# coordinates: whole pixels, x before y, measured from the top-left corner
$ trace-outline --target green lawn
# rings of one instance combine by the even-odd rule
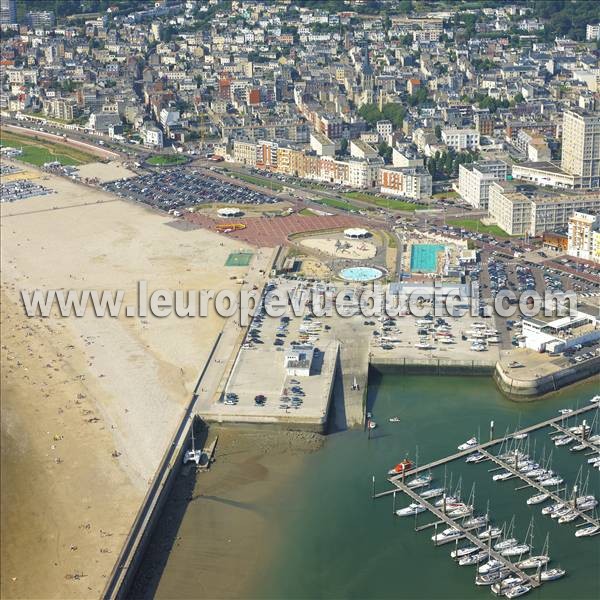
[[[482,224],[479,220],[471,219],[455,219],[453,220],[448,220],[447,224],[451,226],[458,227],[470,231],[489,234],[497,237],[506,238],[512,237],[497,225],[491,225],[487,226]]]
[[[243,174],[238,173],[234,171],[229,171],[236,178],[246,182],[275,191],[282,191],[284,186],[280,183],[275,181],[270,181],[270,180]]]
[[[315,216],[316,213],[311,210],[312,209],[306,208],[304,208],[298,212],[299,215],[304,216]]]
[[[56,161],[60,161],[61,165],[78,165],[98,160],[96,157],[63,144],[53,142],[48,140],[25,136],[6,131],[2,131],[0,135],[0,141],[2,145],[18,148],[21,148],[24,152],[16,159],[37,166],[41,166],[45,163]]]
[[[153,165],[160,166],[181,164],[187,161],[186,157],[178,155],[156,155],[147,159],[146,163]]]
[[[432,195],[432,198],[437,199],[453,199],[459,197],[458,193],[454,191],[447,191],[443,192],[439,192],[435,194]]]
[[[340,209],[347,211],[353,210],[355,208],[348,203],[339,200],[327,198],[323,198],[319,199],[312,200],[316,203]]]
[[[362,192],[347,192],[342,195],[352,200],[356,200],[367,203],[373,204],[379,207],[392,209],[394,210],[413,211],[427,207],[425,205],[407,202],[395,199],[390,199]]]

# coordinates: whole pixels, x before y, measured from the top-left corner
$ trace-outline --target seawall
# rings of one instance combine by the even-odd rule
[[[182,459],[190,438],[190,432],[193,421],[193,409],[197,399],[197,393],[209,364],[221,338],[221,332],[217,337],[197,382],[191,399],[182,417],[180,424],[174,434],[169,445],[165,451],[159,467],[124,543],[122,549],[105,586],[102,597],[106,599],[123,599],[128,597],[129,590],[134,580],[145,550],[160,516],[162,507],[166,501],[182,463]]]

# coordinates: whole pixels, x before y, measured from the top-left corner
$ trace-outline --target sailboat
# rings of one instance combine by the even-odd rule
[[[524,570],[533,568],[537,569],[547,564],[551,560],[548,554],[549,542],[549,535],[548,533],[542,550],[542,554],[530,556],[529,558],[520,561],[516,563],[517,568]],[[533,522],[532,520],[531,529],[531,546],[533,549]]]
[[[187,450],[184,455],[183,462],[185,465],[189,462],[193,462],[197,465],[199,465],[202,453],[202,450],[196,450],[195,445],[194,430],[194,426],[192,422],[191,431],[191,449]]]

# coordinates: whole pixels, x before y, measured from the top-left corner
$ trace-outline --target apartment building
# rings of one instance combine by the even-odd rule
[[[235,162],[251,167],[256,167],[257,161],[257,147],[255,142],[239,140],[234,140],[233,145],[233,158]]]
[[[554,231],[561,228],[567,227],[570,217],[576,212],[600,212],[600,193],[575,193],[567,194],[555,192],[546,192],[532,191],[530,186],[517,185],[508,181],[495,181],[490,186],[488,211],[490,215],[500,227],[510,235],[526,235],[537,236],[546,231]]]
[[[407,198],[418,200],[425,200],[431,198],[432,190],[432,178],[428,171],[422,167],[410,167],[404,168],[384,167],[380,169],[380,189],[382,193]]]
[[[563,130],[561,164],[562,169],[581,178],[581,188],[600,188],[600,113],[577,108],[564,111],[563,122]]]
[[[479,145],[480,139],[480,135],[478,131],[474,129],[442,128],[442,141],[449,147],[457,151],[476,149]]]
[[[508,173],[508,165],[504,162],[499,160],[495,161],[491,160],[467,164],[461,164],[459,168],[459,193],[464,200],[476,209],[488,210],[489,189],[492,182],[506,180]]]
[[[600,263],[600,256],[598,253],[600,250],[600,216],[582,212],[574,212],[569,219],[568,226],[568,241],[567,252],[569,255],[588,260],[594,260]]]

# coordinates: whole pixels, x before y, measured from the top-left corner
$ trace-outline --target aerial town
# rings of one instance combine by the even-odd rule
[[[0,0],[0,169],[2,458],[0,598],[479,598],[497,596],[590,599],[600,596],[599,556],[600,442],[600,9],[592,0]]]

